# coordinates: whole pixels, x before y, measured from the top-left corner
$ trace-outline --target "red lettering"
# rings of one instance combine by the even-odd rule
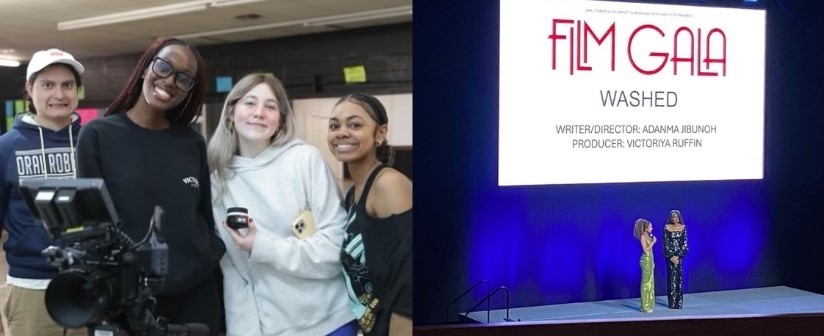
[[[648,24],[639,27],[635,29],[629,38],[627,50],[629,59],[632,66],[639,72],[646,75],[652,75],[657,73],[663,69],[666,64],[668,56],[668,53],[660,52],[650,52],[649,55],[650,56],[662,57],[662,61],[660,65],[656,68],[652,70],[648,70],[642,69],[637,65],[633,56],[632,45],[634,41],[636,36],[641,30],[648,29],[652,29],[656,32],[662,37],[665,36],[664,32],[656,26]]]
[[[685,27],[681,27],[676,30],[675,35],[673,39],[673,57],[670,59],[673,64],[673,75],[677,75],[678,63],[685,62],[689,65],[690,71],[690,75],[694,75],[695,68],[693,66],[695,58],[694,50],[691,46],[689,49],[689,57],[679,57],[678,47],[679,37],[684,33],[688,34],[690,46],[694,45],[694,36],[692,32],[689,28]],[[700,29],[699,32],[700,35]]]
[[[604,34],[599,38],[591,28],[588,24],[584,23],[585,38],[584,39],[584,62],[587,63],[589,54],[588,43],[589,39],[585,37],[589,36],[593,37],[598,45],[600,45],[605,42],[607,38],[611,36],[611,48],[610,52],[611,66],[611,71],[615,71],[615,23],[613,22]],[[591,70],[591,67],[587,67],[587,70]]]
[[[563,40],[567,39],[567,35],[559,35],[557,30],[559,24],[571,24],[575,22],[573,20],[565,19],[553,19],[552,24],[552,34],[548,35],[548,39],[552,40],[552,69],[555,70],[556,68],[556,62],[557,40]],[[573,42],[570,38],[570,75],[573,75],[572,62],[573,51],[572,44]],[[570,36],[573,34],[572,29],[574,28],[570,27]]]
[[[589,55],[589,41],[591,37],[598,45],[603,45],[609,37],[611,40],[611,47],[610,54],[612,71],[615,71],[615,24],[614,22],[599,36],[591,26],[584,21],[565,19],[553,19],[552,24],[552,32],[548,37],[552,42],[552,69],[557,70],[558,44],[558,40],[569,40],[566,46],[569,50],[569,71],[570,75],[574,74],[574,70],[591,71],[593,66],[588,65]],[[569,34],[565,35],[559,34],[559,25],[572,25],[569,29]]]
[[[705,57],[703,61],[707,70],[711,65],[717,63],[722,65],[722,76],[726,76],[726,61],[727,41],[725,33],[720,29],[714,28],[707,34],[706,43],[707,48]],[[722,47],[720,58],[711,58],[711,52],[710,48],[711,44],[711,39],[715,34],[719,34],[721,39]],[[699,76],[717,76],[717,72],[704,72],[699,68]],[[699,31],[699,35],[698,52],[700,57],[701,52],[700,33],[700,28]]]
[[[644,24],[634,29],[626,42],[627,57],[630,65],[639,73],[646,75],[656,75],[666,67],[668,62],[671,63],[673,75],[677,76],[679,67],[686,64],[690,70],[690,76],[719,76],[719,69],[722,76],[726,76],[727,39],[723,29],[712,28],[704,38],[701,28],[678,27],[672,34],[671,45],[667,40],[668,35],[658,26],[651,24]],[[552,32],[548,37],[551,41],[552,70],[557,70],[559,51],[568,48],[569,60],[569,74],[573,75],[575,71],[593,71],[596,64],[590,63],[591,50],[589,41],[593,41],[599,46],[605,46],[609,42],[610,71],[616,71],[616,23],[614,22],[604,30],[596,31],[590,24],[583,20],[561,19],[552,19]],[[660,58],[660,63],[656,61],[650,65],[642,60],[652,58]],[[564,44],[558,43],[559,40],[567,40]],[[666,48],[669,43],[673,49]],[[652,37],[646,34],[651,33]]]

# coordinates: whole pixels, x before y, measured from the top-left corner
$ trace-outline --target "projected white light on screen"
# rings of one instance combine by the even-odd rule
[[[499,185],[520,185],[748,179],[761,179],[763,174],[765,12],[761,10],[642,4],[598,1],[542,0],[501,1],[499,111]]]

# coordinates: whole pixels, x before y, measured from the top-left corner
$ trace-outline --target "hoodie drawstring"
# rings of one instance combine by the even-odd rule
[[[77,177],[77,170],[75,156],[75,148],[73,138],[73,122],[69,124],[70,151],[70,157],[72,168],[72,176],[75,180]],[[45,150],[45,144],[44,140],[42,127],[38,123],[38,128],[39,132],[41,148],[41,158],[44,169],[43,168],[45,178],[48,178],[48,167],[46,159]]]
[[[73,122],[69,124],[70,151],[70,157],[72,168],[73,179],[77,179],[77,168],[75,158],[75,148],[73,138]]]
[[[42,128],[38,123],[39,137],[40,135],[41,153],[41,157],[45,178],[48,178],[48,166],[46,160],[45,152],[45,148],[43,134]]]

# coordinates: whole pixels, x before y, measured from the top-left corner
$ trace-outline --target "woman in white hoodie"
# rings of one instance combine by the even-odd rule
[[[294,118],[283,84],[272,75],[255,73],[243,77],[229,93],[216,130],[208,146],[208,161],[213,170],[212,181],[215,220],[225,220],[220,233],[227,246],[227,253],[220,262],[223,271],[227,330],[227,335],[356,335],[357,327],[354,316],[347,307],[347,298],[340,265],[340,251],[343,238],[346,215],[340,206],[341,195],[334,178],[319,150],[294,136]],[[248,230],[236,230],[226,226],[227,208],[244,207],[248,209]],[[302,222],[304,227],[292,228],[295,222]]]

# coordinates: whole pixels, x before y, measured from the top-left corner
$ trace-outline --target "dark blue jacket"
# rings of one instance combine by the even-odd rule
[[[76,178],[75,148],[80,130],[80,119],[76,115],[71,125],[57,131],[39,127],[34,120],[34,115],[29,113],[17,117],[12,130],[0,137],[0,227],[8,231],[8,240],[4,243],[9,270],[8,274],[13,277],[28,279],[49,279],[57,275],[57,269],[49,265],[40,252],[53,243],[44,227],[36,224],[19,190],[20,181],[24,179],[43,178]]]

